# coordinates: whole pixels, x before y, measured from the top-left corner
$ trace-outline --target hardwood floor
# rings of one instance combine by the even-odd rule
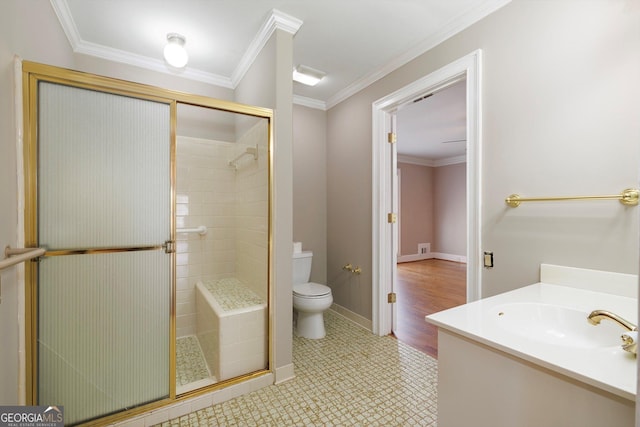
[[[430,314],[466,303],[466,264],[436,259],[429,259],[420,261],[398,264],[398,277],[396,291],[397,326],[394,335],[400,340],[432,356],[437,358],[437,328],[424,320],[424,316]]]

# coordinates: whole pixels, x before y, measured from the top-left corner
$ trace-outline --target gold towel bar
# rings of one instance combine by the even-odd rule
[[[539,201],[555,201],[578,200],[619,200],[623,205],[630,206],[637,206],[639,198],[639,189],[630,188],[622,191],[621,194],[612,195],[590,196],[575,196],[553,197],[546,197],[526,198],[522,197],[517,194],[512,194],[505,199],[506,204],[511,207],[518,207],[522,202]]]

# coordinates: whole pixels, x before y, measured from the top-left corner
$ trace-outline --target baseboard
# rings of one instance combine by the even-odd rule
[[[428,259],[430,259],[434,258],[433,253],[428,253],[426,254],[418,254],[402,255],[398,256],[397,261],[398,263],[411,262]]]
[[[337,304],[333,303],[330,309],[358,325],[372,332],[372,321]]]
[[[294,364],[290,364],[280,367],[276,368],[274,372],[275,378],[274,384],[280,384],[284,382],[292,379],[295,377],[294,370]]]
[[[437,253],[435,252],[430,254],[434,255],[433,256],[433,258],[463,263],[467,263],[467,259],[466,256],[450,254],[442,253]]]
[[[464,263],[468,262],[466,256],[450,254],[435,252],[431,252],[426,254],[416,254],[404,255],[398,256],[397,261],[399,263],[418,261],[428,259],[439,259],[457,262]]]

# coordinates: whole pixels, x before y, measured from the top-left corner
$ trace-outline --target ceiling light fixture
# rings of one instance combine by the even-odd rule
[[[167,44],[164,49],[164,57],[168,64],[176,68],[181,68],[185,67],[188,61],[188,55],[184,46],[186,42],[185,36],[175,33],[169,33],[167,36]]]
[[[293,71],[293,80],[306,85],[314,86],[323,79],[326,73],[303,65],[298,65]]]

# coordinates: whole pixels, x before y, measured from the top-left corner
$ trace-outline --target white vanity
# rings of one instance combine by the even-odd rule
[[[621,427],[634,426],[637,364],[634,355],[622,349],[620,336],[627,331],[615,322],[605,318],[599,325],[591,325],[586,318],[593,310],[605,309],[637,325],[638,279],[636,275],[614,273],[542,264],[539,283],[427,316],[425,320],[438,326],[438,427],[445,427],[588,426],[612,426]]]

